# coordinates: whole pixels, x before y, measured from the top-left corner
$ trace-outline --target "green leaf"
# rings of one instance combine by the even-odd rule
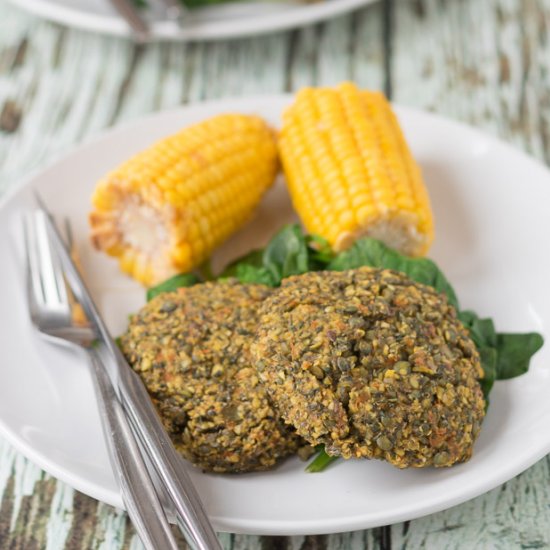
[[[310,271],[326,270],[328,266],[335,258],[335,254],[327,240],[317,235],[306,235],[306,241],[309,253],[309,257]]]
[[[475,312],[468,310],[458,312],[458,317],[468,330],[472,339],[476,346],[480,355],[480,361],[485,376],[479,382],[483,392],[487,406],[489,402],[489,394],[497,377],[497,369],[498,353],[496,348],[497,334],[495,330],[493,321],[487,318],[485,319],[479,318]]]
[[[219,278],[237,277],[237,271],[240,266],[262,267],[263,249],[258,250],[254,250],[248,253],[244,256],[234,261],[225,268],[223,272],[219,276]]]
[[[282,228],[271,240],[263,250],[255,250],[230,264],[221,274],[220,278],[235,277],[242,283],[251,283],[264,284],[270,286],[279,286],[283,278],[310,271],[310,250],[308,246],[308,240],[298,225],[289,225]],[[325,256],[327,251],[322,251]]]
[[[345,270],[358,268],[364,266],[380,267],[383,263],[384,253],[386,248],[383,244],[376,240],[370,239],[359,239],[348,249],[338,254],[328,266],[329,270],[341,271]]]
[[[494,348],[486,346],[481,347],[477,346],[480,357],[481,365],[485,376],[479,381],[487,407],[489,403],[489,394],[493,387],[494,383],[497,378],[497,350]]]
[[[331,456],[326,453],[323,448],[310,463],[306,468],[306,472],[311,473],[318,473],[323,471],[332,463],[341,458],[336,456]]]
[[[475,312],[466,310],[459,312],[458,317],[468,329],[473,340],[480,354],[481,362],[484,373],[484,379],[480,381],[486,400],[495,380],[505,380],[519,376],[528,371],[530,359],[543,346],[543,337],[537,333],[497,333],[491,318],[479,318]]]
[[[304,273],[309,271],[309,255],[306,238],[298,225],[288,225],[278,232],[265,248],[262,259],[262,263],[264,268],[270,271],[274,281],[278,284],[285,278],[290,276]]]
[[[197,276],[188,272],[187,274],[179,274],[147,290],[146,297],[148,302],[156,296],[165,292],[169,292],[174,291],[181,287],[188,287],[200,282]]]
[[[497,380],[505,380],[519,376],[528,371],[530,359],[542,346],[544,342],[543,337],[537,333],[499,333],[497,336],[497,342],[496,347],[498,356],[497,359]]]
[[[341,271],[366,266],[378,268],[390,269],[401,272],[417,282],[430,286],[445,294],[450,304],[458,308],[458,301],[454,290],[442,272],[432,260],[425,258],[412,258],[401,254],[377,240],[369,238],[357,239],[353,246],[337,255],[329,265],[327,269]]]
[[[234,276],[243,284],[263,284],[269,286],[277,286],[277,282],[269,270],[262,266],[258,267],[248,264],[238,264],[236,267]]]
[[[468,310],[458,312],[458,317],[470,332],[470,336],[478,348],[487,346],[493,348],[497,348],[497,334],[492,319],[488,318],[479,318],[475,312]]]

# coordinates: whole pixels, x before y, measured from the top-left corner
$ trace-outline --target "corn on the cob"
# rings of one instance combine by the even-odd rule
[[[419,255],[425,254],[433,238],[433,223],[428,194],[421,177],[420,171],[409,150],[391,107],[383,95],[376,92],[362,91],[350,83],[344,83],[335,88],[303,89],[284,114],[279,141],[280,154],[294,206],[308,231],[325,237],[337,252],[348,247],[360,236],[371,236],[406,254]]]
[[[146,285],[152,285],[176,273],[190,270],[204,261],[216,247],[247,221],[264,193],[273,182],[278,168],[277,152],[274,134],[260,117],[246,115],[229,114],[217,116],[187,128],[161,141],[122,164],[98,183],[92,199],[94,209],[90,215],[92,241],[96,247],[119,259],[121,269]]]

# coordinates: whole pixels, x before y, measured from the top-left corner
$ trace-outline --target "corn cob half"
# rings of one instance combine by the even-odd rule
[[[93,209],[89,217],[92,241],[96,248],[118,258],[122,270],[146,285],[155,284],[179,272],[186,272],[203,262],[213,250],[249,219],[264,193],[274,181],[278,166],[276,145],[273,132],[260,117],[226,113],[186,128],[178,133],[159,142],[125,162],[99,182],[92,197]]]
[[[284,113],[283,124],[279,138],[279,149],[293,204],[308,231],[325,237],[336,251],[348,248],[357,237],[368,236],[382,240],[388,245],[408,255],[421,255],[426,253],[433,239],[433,222],[429,199],[419,168],[413,158],[389,103],[381,93],[361,90],[351,83],[344,83],[335,88],[306,88],[299,92],[294,103]]]

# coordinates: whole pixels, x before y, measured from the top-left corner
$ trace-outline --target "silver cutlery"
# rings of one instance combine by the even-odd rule
[[[221,547],[181,458],[177,453],[163,427],[144,386],[138,376],[131,369],[107,330],[59,232],[45,206],[37,196],[42,209],[37,216],[42,216],[45,235],[59,261],[59,267],[77,301],[82,307],[101,346],[102,367],[107,374],[129,420],[132,432],[138,436],[140,447],[145,454],[148,464],[151,464],[162,486],[163,493],[173,507],[177,523],[191,546],[199,550],[221,549]],[[56,319],[52,330],[58,330]],[[42,242],[45,236],[40,236]]]
[[[44,338],[55,344],[66,346],[74,350],[83,349],[87,352],[99,408],[104,436],[108,447],[111,464],[121,491],[124,504],[140,538],[145,547],[152,550],[160,548],[177,549],[177,544],[129,425],[106,372],[100,364],[97,350],[93,346],[93,334],[90,330],[74,325],[72,308],[60,263],[52,250],[47,236],[45,214],[39,211],[27,215],[24,220],[24,228],[27,281],[27,297],[30,316],[34,326]]]
[[[137,7],[132,2],[132,0],[110,0],[111,4],[123,19],[126,21],[132,32],[132,35],[136,42],[143,43],[150,40],[150,32],[149,25],[140,13]]]
[[[151,34],[149,24],[137,6],[130,0],[110,0],[110,2],[115,9],[126,22],[132,31],[132,36],[135,41],[139,43],[145,43],[151,40]],[[164,15],[168,21],[172,21],[179,25],[186,10],[182,3],[178,0],[155,0],[162,8]]]

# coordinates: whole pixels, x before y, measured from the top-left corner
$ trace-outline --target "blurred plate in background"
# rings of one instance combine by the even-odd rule
[[[279,3],[268,3],[248,1],[193,10],[186,18],[183,26],[179,27],[172,22],[162,20],[162,13],[152,8],[147,12],[152,24],[152,35],[155,40],[177,40],[181,41],[226,39],[267,33],[307,25],[334,17],[365,5],[373,3],[378,0],[321,0],[317,2],[306,4],[297,0],[286,0]],[[14,4],[44,18],[67,25],[91,31],[121,36],[129,36],[129,30],[126,24],[117,14],[108,0],[9,0]]]

